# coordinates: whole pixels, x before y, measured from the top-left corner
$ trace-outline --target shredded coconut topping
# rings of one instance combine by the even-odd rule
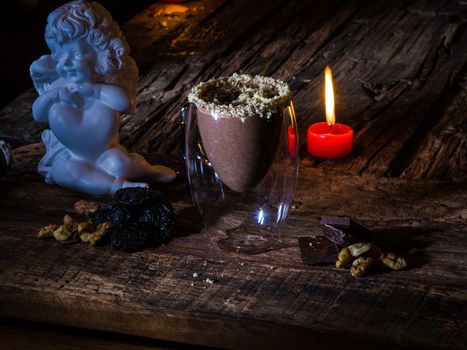
[[[288,86],[285,82],[268,77],[260,76],[253,76],[235,73],[229,77],[222,77],[203,82],[193,87],[188,96],[188,101],[195,104],[198,108],[202,108],[219,117],[228,118],[239,118],[243,120],[249,117],[257,116],[269,118],[276,113],[278,109],[285,107],[290,103],[291,97],[291,93]]]

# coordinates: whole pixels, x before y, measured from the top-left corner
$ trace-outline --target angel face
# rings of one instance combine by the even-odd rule
[[[57,60],[57,74],[69,83],[80,84],[78,83],[92,82],[95,72],[96,60],[97,56],[94,48],[83,39],[72,41],[63,44],[59,46],[54,54],[54,59]]]

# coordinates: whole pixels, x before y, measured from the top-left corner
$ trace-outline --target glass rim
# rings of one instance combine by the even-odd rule
[[[224,118],[234,118],[243,119],[251,116],[270,117],[277,112],[278,109],[286,107],[290,104],[292,97],[289,86],[283,81],[269,77],[259,76],[254,76],[235,73],[228,77],[222,77],[209,80],[198,84],[192,88],[188,96],[188,101],[200,109]],[[225,102],[219,101],[219,95],[216,90],[227,95],[229,94],[228,89],[232,89],[236,94],[234,100]],[[275,95],[267,96],[271,93]]]

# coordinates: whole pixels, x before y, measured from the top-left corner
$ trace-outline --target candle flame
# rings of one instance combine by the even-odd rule
[[[332,126],[335,122],[335,105],[333,85],[332,71],[330,67],[326,65],[325,72],[325,99],[326,115],[326,119],[329,126]]]

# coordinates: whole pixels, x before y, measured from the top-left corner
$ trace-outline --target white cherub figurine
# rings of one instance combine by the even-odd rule
[[[44,176],[47,183],[53,183],[99,196],[113,195],[117,190],[126,187],[146,187],[148,182],[165,183],[175,179],[175,172],[167,167],[150,165],[142,156],[129,152],[119,144],[119,134],[120,116],[122,112],[134,112],[136,103],[136,87],[138,72],[136,64],[129,54],[129,47],[118,26],[109,13],[99,4],[78,0],[65,4],[49,14],[45,37],[52,54],[43,56],[33,63],[30,68],[32,80],[40,96],[35,101],[32,108],[33,118],[37,121],[49,123],[50,129],[43,132],[42,137],[47,152],[38,165],[38,172]]]

